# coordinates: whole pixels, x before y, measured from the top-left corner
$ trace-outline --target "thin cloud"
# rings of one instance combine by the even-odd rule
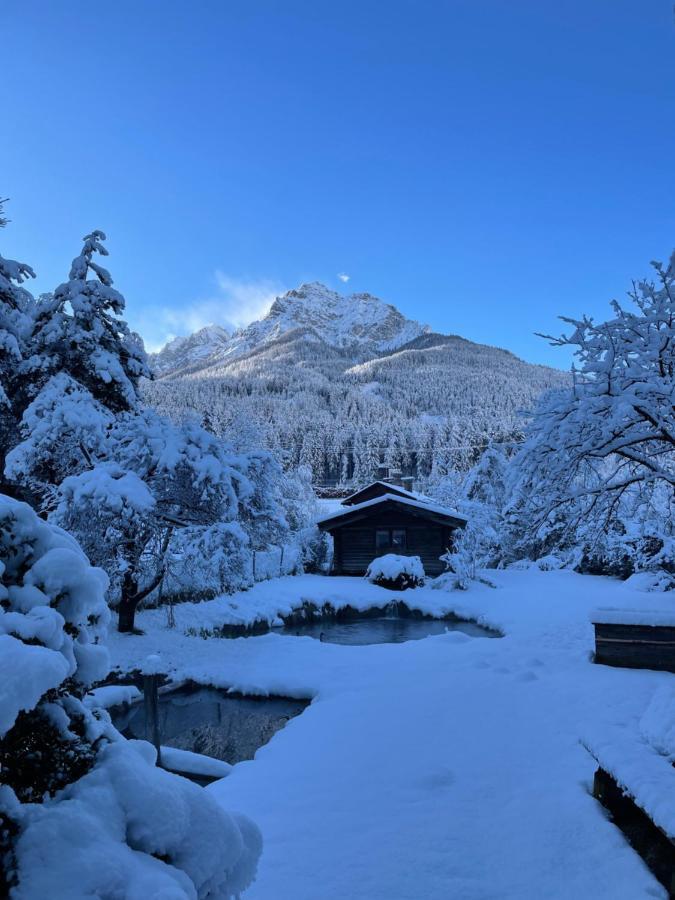
[[[349,281],[351,276],[349,274],[343,273],[338,273],[337,278],[344,283],[345,283]]]
[[[213,297],[184,304],[179,307],[163,307],[150,310],[132,325],[143,335],[147,351],[155,352],[176,336],[188,335],[208,325],[219,325],[231,331],[245,326],[265,315],[269,310],[275,298],[285,292],[285,287],[275,280],[263,278],[239,278],[217,270],[214,275],[217,291]]]

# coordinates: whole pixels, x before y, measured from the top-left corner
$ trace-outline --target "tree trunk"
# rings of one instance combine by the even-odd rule
[[[133,633],[135,629],[135,613],[141,601],[153,592],[161,583],[164,576],[164,565],[162,564],[152,580],[145,588],[139,589],[136,575],[133,569],[129,569],[124,576],[121,589],[121,596],[118,611],[118,631],[124,633]],[[162,547],[162,556],[166,553],[172,529],[168,529]]]
[[[128,597],[122,596],[119,604],[118,613],[118,631],[124,633],[133,633],[135,626],[135,614],[137,605],[134,597]]]
[[[135,626],[135,614],[139,599],[136,582],[133,576],[127,572],[124,577],[122,584],[120,601],[118,611],[118,631],[124,633],[133,633]]]

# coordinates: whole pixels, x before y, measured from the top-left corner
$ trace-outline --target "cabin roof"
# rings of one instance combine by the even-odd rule
[[[414,499],[419,501],[431,503],[431,498],[417,492],[408,490],[399,485],[395,485],[385,481],[377,480],[361,488],[341,501],[343,506],[354,506],[359,503],[358,498],[362,495],[367,493],[374,488],[381,488],[381,494],[393,494]]]
[[[367,517],[369,512],[376,507],[390,505],[403,507],[411,514],[453,527],[463,527],[468,520],[454,510],[409,497],[388,493],[362,503],[353,505],[341,512],[318,520],[317,525],[323,530],[329,531],[350,523]]]

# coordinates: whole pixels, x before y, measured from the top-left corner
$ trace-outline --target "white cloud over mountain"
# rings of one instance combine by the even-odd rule
[[[276,297],[284,293],[285,287],[275,279],[238,277],[216,270],[214,278],[216,289],[213,296],[175,306],[155,307],[145,312],[141,318],[131,321],[132,327],[139,331],[143,337],[147,348],[151,352],[158,350],[176,336],[190,334],[210,324],[219,325],[231,330],[245,326],[265,315]]]

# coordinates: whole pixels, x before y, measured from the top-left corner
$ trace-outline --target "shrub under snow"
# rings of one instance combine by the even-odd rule
[[[373,583],[394,590],[402,590],[419,586],[423,584],[425,579],[425,573],[420,557],[416,556],[406,556],[394,554],[387,554],[373,560],[370,564],[366,573],[366,578]]]
[[[0,896],[10,889],[14,900],[104,897],[145,898],[225,898],[242,891],[253,878],[262,840],[253,823],[227,815],[204,791],[187,781],[155,767],[154,749],[144,742],[127,742],[113,727],[107,712],[84,705],[82,698],[88,686],[108,673],[108,653],[102,642],[109,616],[104,594],[109,580],[101,570],[92,567],[76,541],[64,531],[39,519],[30,507],[0,494],[0,774]]]

